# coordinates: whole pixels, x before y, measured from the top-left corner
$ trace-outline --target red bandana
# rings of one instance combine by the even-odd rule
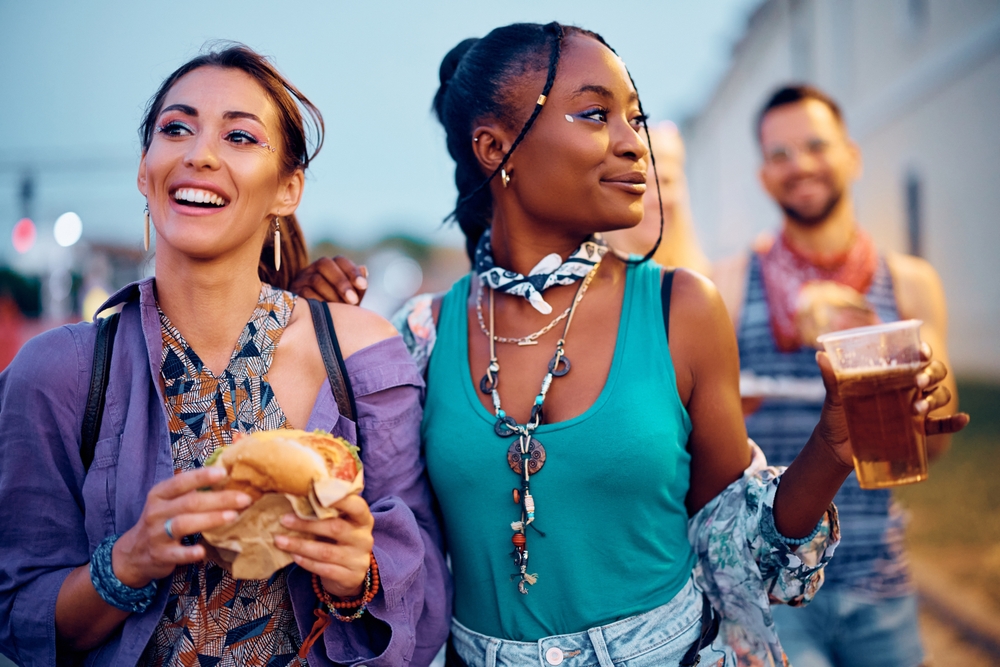
[[[822,257],[808,254],[791,246],[783,233],[769,248],[763,248],[758,251],[774,337],[779,349],[784,352],[797,351],[803,344],[803,338],[796,320],[800,307],[800,293],[808,284],[823,281],[837,283],[851,288],[861,295],[866,294],[871,286],[877,266],[878,254],[874,243],[868,234],[858,228],[853,244],[845,253],[832,257]]]

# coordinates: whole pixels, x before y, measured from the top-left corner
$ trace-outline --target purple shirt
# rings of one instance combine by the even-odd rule
[[[63,651],[56,655],[55,604],[60,587],[71,570],[86,563],[103,537],[127,531],[140,517],[149,488],[173,475],[169,432],[159,378],[162,339],[151,279],[122,288],[105,306],[124,305],[115,341],[103,420],[92,466],[85,476],[79,452],[81,426],[90,383],[96,327],[91,322],[61,327],[30,340],[0,377],[0,650],[24,667],[55,664],[71,658]],[[360,350],[345,361],[355,395],[365,468],[365,498],[374,517],[374,553],[378,562],[382,588],[361,622],[333,622],[307,656],[311,665],[427,666],[447,637],[451,599],[450,580],[441,550],[439,529],[432,508],[419,438],[423,382],[400,337],[395,337]],[[86,656],[86,665],[135,665],[162,615],[169,590],[170,577],[161,580],[157,599],[145,613],[131,615],[104,643]],[[301,635],[305,637],[313,626],[316,603],[309,572],[292,565],[287,581]],[[340,414],[327,381],[318,396],[306,429],[320,428],[354,441],[354,424]]]

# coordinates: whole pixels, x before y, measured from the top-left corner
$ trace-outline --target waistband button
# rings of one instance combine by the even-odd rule
[[[548,663],[553,666],[560,665],[564,659],[564,653],[559,647],[552,647],[547,650],[545,654],[545,658]]]

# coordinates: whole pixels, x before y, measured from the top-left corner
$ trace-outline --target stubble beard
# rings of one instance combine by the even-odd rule
[[[843,198],[844,193],[844,189],[838,189],[831,193],[830,197],[819,213],[812,215],[808,215],[786,204],[779,202],[780,206],[788,219],[793,222],[804,227],[817,227],[827,220]]]

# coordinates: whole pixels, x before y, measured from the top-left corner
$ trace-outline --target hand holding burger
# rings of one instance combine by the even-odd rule
[[[296,564],[311,572],[320,576],[324,588],[333,595],[343,598],[357,597],[362,594],[372,552],[374,519],[365,500],[358,495],[351,494],[333,506],[341,513],[339,517],[316,520],[304,520],[291,513],[282,516],[282,526],[306,534],[310,537],[275,536],[275,545],[292,555]]]
[[[176,475],[153,486],[149,492],[139,520],[115,543],[112,553],[112,564],[115,575],[122,583],[138,589],[154,580],[170,575],[177,566],[201,561],[206,558],[205,547],[200,544],[185,546],[180,543],[181,537],[220,527],[234,520],[240,511],[246,508],[254,501],[249,495],[238,490],[200,491],[215,484],[224,478],[224,470],[207,467]]]
[[[325,433],[282,429],[255,433],[241,438],[232,445],[221,449],[206,463],[209,468],[225,468],[226,476],[221,485],[223,489],[245,493],[256,501],[268,493],[286,494],[323,499],[323,489],[343,487],[354,482],[362,467],[355,448],[345,441]],[[293,535],[274,534],[274,545],[291,556],[295,563],[320,577],[325,589],[337,597],[356,597],[362,593],[370,562],[373,541],[372,532],[374,521],[366,502],[358,493],[350,493],[331,505],[338,515],[329,518],[303,519],[290,512],[282,517],[281,525],[297,534]]]

